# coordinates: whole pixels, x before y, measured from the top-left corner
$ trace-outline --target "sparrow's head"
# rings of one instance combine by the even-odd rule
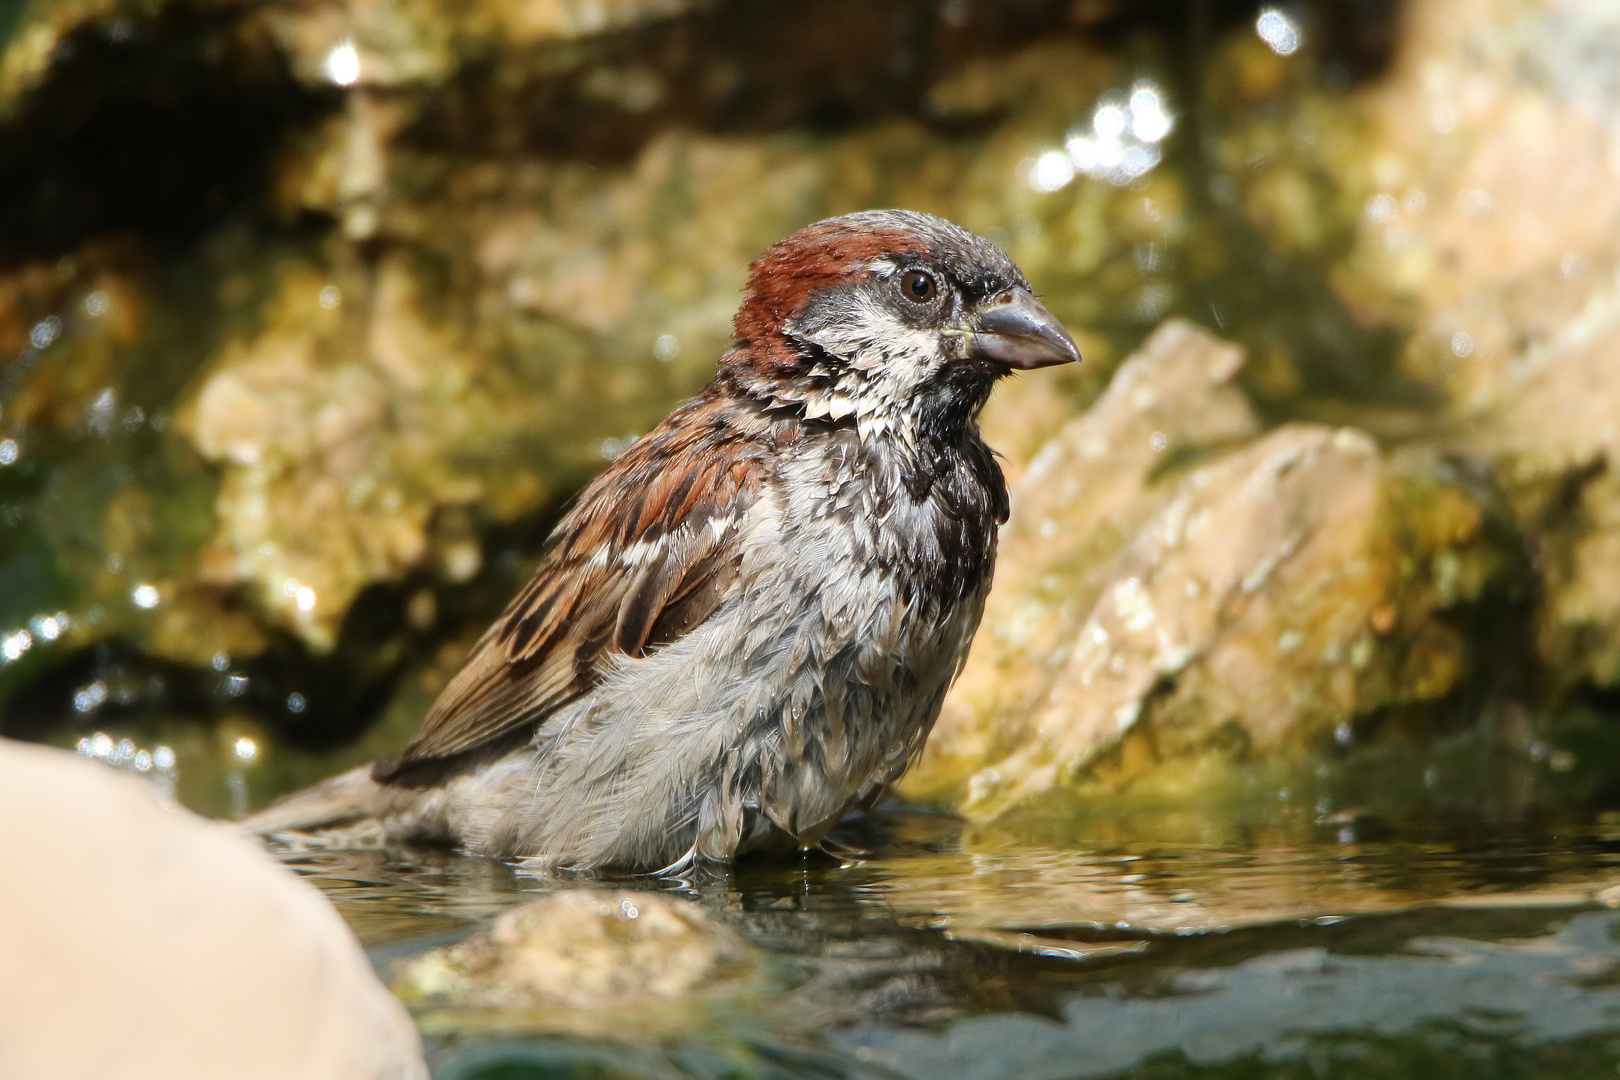
[[[808,419],[855,420],[862,430],[912,431],[920,424],[964,422],[976,414],[996,379],[1012,371],[1079,361],[1074,340],[1034,297],[1020,270],[993,244],[943,219],[915,212],[891,210],[859,213],[815,223],[773,246],[752,264],[746,297],[734,321],[738,347],[723,362],[746,390],[771,402],[800,409]]]

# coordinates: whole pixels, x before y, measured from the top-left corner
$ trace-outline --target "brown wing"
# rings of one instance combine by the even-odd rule
[[[634,445],[586,489],[575,508],[559,523],[535,576],[475,646],[467,662],[438,698],[411,744],[397,757],[379,762],[372,773],[378,781],[407,782],[433,762],[462,755],[537,724],[599,681],[604,660],[614,655],[641,656],[682,636],[711,613],[738,573],[744,517],[759,495],[764,467],[759,445],[734,434],[716,402],[700,400],[679,411]]]

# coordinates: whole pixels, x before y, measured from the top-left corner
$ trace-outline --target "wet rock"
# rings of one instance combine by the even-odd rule
[[[549,0],[539,3],[510,3],[498,0],[445,10],[407,3],[344,3],[321,5],[265,4],[255,13],[271,30],[299,79],[311,84],[395,86],[438,82],[452,75],[469,54],[534,48],[619,32],[708,5],[698,0]],[[122,38],[136,31],[127,13],[111,2],[39,4],[32,7],[21,17],[0,63],[0,108],[38,84],[73,32],[96,26]]]
[[[1084,432],[1131,424],[1128,411],[1155,368],[1152,351],[1130,362],[1090,415],[1071,424],[1018,487],[1000,566],[1041,568],[998,583],[983,631],[992,648],[974,651],[908,791],[925,796],[947,794],[971,817],[991,818],[1053,790],[1182,795],[1222,783],[1235,763],[1305,757],[1350,737],[1356,718],[1443,698],[1465,684],[1476,659],[1470,642],[1446,614],[1477,602],[1512,576],[1512,555],[1491,532],[1481,497],[1440,468],[1393,466],[1365,433],[1294,423],[1153,488],[1124,480],[1123,540],[1085,545],[1108,530],[1083,492],[1086,473],[1074,465]],[[1215,357],[1217,374],[1236,366],[1229,350],[1181,332],[1193,356]],[[1066,534],[1074,540],[1043,555],[1041,547]]]
[[[428,1077],[416,1032],[402,1006],[381,986],[349,930],[323,898],[247,840],[159,800],[156,788],[64,753],[0,740],[0,816],[13,862],[0,929],[6,972],[0,983],[0,1073],[20,1079],[68,1076],[417,1078]]]
[[[491,928],[453,946],[432,951],[403,963],[393,984],[397,994],[418,1007],[504,1011],[545,1010],[587,1010],[695,1000],[724,987],[735,988],[758,972],[753,951],[735,932],[691,902],[648,892],[577,889],[553,893],[502,914]]]
[[[1183,321],[1171,321],[1156,331],[1121,367],[1106,392],[1088,412],[1072,420],[1035,456],[1022,482],[1014,487],[1014,511],[1001,536],[996,579],[973,650],[918,765],[904,778],[906,792],[926,798],[959,785],[965,776],[1023,743],[1028,731],[1009,718],[1028,715],[1049,692],[1056,669],[1039,658],[1060,655],[1071,643],[1107,583],[1111,561],[1173,493],[1157,480],[1168,468],[1256,435],[1260,425],[1235,382],[1243,361],[1241,350]]]
[[[479,570],[480,548],[465,529],[444,529],[456,508],[478,504],[503,517],[530,510],[552,490],[544,479],[518,461],[507,442],[493,458],[488,443],[546,427],[532,396],[514,392],[508,373],[475,357],[443,324],[428,325],[418,311],[418,283],[401,259],[389,259],[367,281],[345,290],[307,265],[290,267],[266,308],[262,333],[227,345],[178,421],[204,459],[220,464],[225,478],[214,505],[220,530],[200,555],[197,577],[221,589],[251,584],[260,608],[322,650],[332,648],[338,626],[356,594],[370,582],[395,580],[424,563],[445,581],[464,582]]]

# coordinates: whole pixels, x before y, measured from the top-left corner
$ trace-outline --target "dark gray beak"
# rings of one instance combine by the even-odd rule
[[[1073,340],[1058,321],[1026,289],[1016,288],[1000,294],[986,302],[978,309],[974,330],[969,341],[969,355],[978,359],[987,359],[1015,369],[1025,370],[1079,361],[1081,357]]]

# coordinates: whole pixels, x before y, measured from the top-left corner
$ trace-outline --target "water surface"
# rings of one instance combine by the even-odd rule
[[[1620,875],[1620,829],[1602,820],[1575,826],[1526,825],[1356,843],[1331,821],[1301,835],[1275,836],[1263,828],[1206,842],[1133,840],[1060,845],[969,829],[953,818],[895,808],[845,828],[841,838],[868,853],[840,861],[820,854],[679,882],[629,881],[630,887],[675,890],[716,912],[768,956],[766,990],[734,999],[592,1020],[559,1019],[543,1032],[422,1015],[436,1077],[446,1080],[545,1077],[864,1077],[926,1080],[1111,1077],[1610,1077],[1620,1070],[1620,913],[1603,904]],[[538,881],[497,862],[420,849],[283,853],[336,903],[385,973],[395,959],[462,936],[541,889],[596,887],[595,881]]]

